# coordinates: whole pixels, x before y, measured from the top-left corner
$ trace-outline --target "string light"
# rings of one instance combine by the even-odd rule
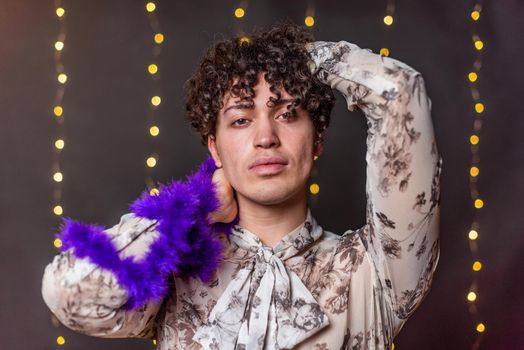
[[[53,196],[50,215],[59,220],[64,213],[64,208],[62,202],[62,188],[65,177],[61,168],[61,155],[65,148],[65,130],[64,125],[65,121],[63,103],[63,98],[65,91],[66,84],[69,78],[64,69],[62,58],[64,51],[66,35],[66,11],[62,5],[62,0],[55,0],[55,11],[59,25],[59,32],[57,37],[53,44],[54,48],[53,52],[54,56],[56,80],[57,84],[52,110],[52,118],[57,127],[56,134],[51,138],[50,145],[53,153],[52,160],[51,169],[53,189]],[[62,242],[60,238],[53,238],[52,244],[53,248],[59,250],[62,246]],[[63,335],[57,335],[54,341],[59,346],[63,346],[66,341]],[[61,326],[59,321],[53,313],[50,313],[51,323],[57,328]]]
[[[64,47],[64,42],[62,41],[56,41],[54,45],[54,46],[57,52],[58,51],[62,51]]]
[[[314,25],[315,21],[313,16],[306,16],[304,21],[306,26],[311,27]]]
[[[248,0],[243,0],[238,3],[233,12],[233,15],[236,20],[234,22],[235,28],[234,32],[238,38],[239,45],[245,44],[249,44],[250,40],[248,36],[244,35],[244,32],[242,28],[242,24],[245,17],[247,13],[248,5]]]
[[[389,56],[389,49],[387,48],[381,48],[379,51],[380,55],[388,57],[386,56]]]
[[[479,103],[481,102],[475,104],[475,111],[480,114],[481,113],[484,111],[484,107],[483,103]]]
[[[63,213],[63,209],[61,205],[55,205],[53,209],[53,213],[58,216],[62,215]]]
[[[234,13],[235,17],[240,18],[244,17],[245,13],[245,10],[243,8],[239,7],[235,9]]]
[[[60,17],[64,16],[65,12],[65,10],[63,8],[59,7],[56,10],[56,14],[59,18]]]
[[[56,117],[61,117],[63,113],[63,109],[60,105],[54,107],[53,112]]]
[[[63,174],[60,172],[55,172],[53,175],[53,177],[54,181],[59,182],[61,182],[63,179]]]
[[[151,52],[151,56],[147,65],[147,72],[150,78],[153,80],[155,93],[150,99],[148,114],[147,116],[148,134],[151,138],[151,144],[150,155],[145,162],[145,185],[151,195],[158,195],[159,191],[153,177],[153,170],[156,166],[159,158],[155,149],[157,146],[156,142],[160,133],[160,128],[156,120],[156,114],[162,101],[159,82],[161,77],[159,63],[159,59],[165,38],[161,28],[160,23],[156,14],[160,10],[154,2],[147,2],[146,7],[147,15],[151,29],[153,38]]]
[[[60,238],[55,238],[55,240],[53,242],[54,247],[57,248],[57,249],[62,247],[62,242]]]
[[[483,267],[479,257],[478,241],[484,233],[480,229],[479,217],[480,209],[484,207],[484,200],[481,198],[478,187],[478,181],[480,177],[480,168],[479,164],[480,160],[480,135],[485,112],[485,104],[482,100],[477,85],[480,79],[480,72],[482,65],[482,55],[485,44],[480,38],[478,34],[477,26],[481,17],[482,5],[481,0],[477,0],[468,20],[471,26],[473,46],[473,50],[476,56],[471,69],[466,74],[468,84],[470,88],[474,107],[472,113],[473,119],[472,132],[469,137],[469,142],[471,153],[471,161],[468,171],[470,194],[474,206],[473,215],[474,215],[468,235],[469,245],[472,258],[471,269],[472,276],[470,286],[466,296],[467,302],[467,307],[475,326],[471,329],[476,334],[470,349],[478,350],[485,330],[485,325],[481,321],[477,305],[479,301],[479,293],[478,286],[479,272]]]
[[[320,185],[318,183],[318,175],[319,171],[318,170],[317,161],[319,158],[317,155],[313,155],[313,167],[310,178],[312,182],[310,184],[308,189],[311,196],[311,201],[314,203],[318,202],[319,200]],[[312,29],[315,24],[315,13],[316,9],[314,1],[309,1],[305,11],[304,18],[304,22],[306,26]]]
[[[62,336],[58,336],[56,340],[56,343],[59,345],[64,345],[65,343],[65,338]]]
[[[477,332],[481,333],[485,331],[485,325],[483,323],[479,323],[476,328]]]
[[[395,2],[394,0],[388,0],[386,7],[385,14],[383,18],[383,22],[385,25],[384,29],[386,30],[386,35],[387,35],[394,22]],[[379,54],[386,57],[390,56],[390,49],[384,46],[379,49]]]
[[[146,162],[147,166],[151,168],[156,166],[156,162],[157,162],[156,158],[153,156],[151,156],[147,158]]]
[[[57,80],[60,82],[58,83],[65,84],[67,81],[67,75],[64,73],[60,73],[57,78]]]
[[[156,7],[155,3],[153,2],[149,2],[146,4],[146,8],[147,12],[151,12],[150,13],[155,11]]]
[[[161,98],[158,96],[153,96],[151,99],[151,104],[156,107],[157,106],[159,106],[161,102]]]
[[[55,142],[55,148],[59,150],[62,150],[64,148],[65,144],[64,140],[60,139],[57,139]]]
[[[150,134],[150,135],[154,137],[159,135],[160,131],[160,130],[156,125],[152,125],[154,126],[151,126],[149,130]]]
[[[148,67],[148,72],[152,75],[156,74],[158,71],[158,66],[155,64],[150,64]]]
[[[156,33],[154,36],[154,42],[157,44],[162,44],[164,40],[164,35],[161,33]]]

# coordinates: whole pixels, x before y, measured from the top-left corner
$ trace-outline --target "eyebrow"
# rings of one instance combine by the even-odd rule
[[[228,107],[224,110],[224,114],[231,109],[244,109],[248,108],[250,109],[254,107],[255,106],[250,106],[244,103],[239,103],[241,104],[236,104]],[[271,108],[275,108],[282,105],[286,103],[289,103],[294,101],[294,99],[280,99],[279,101],[275,103],[275,105]]]

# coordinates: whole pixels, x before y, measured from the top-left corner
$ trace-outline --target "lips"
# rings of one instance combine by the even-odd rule
[[[281,165],[283,166],[288,164],[287,160],[281,157],[277,157],[273,156],[274,157],[263,157],[256,160],[249,166],[249,169],[252,169],[256,167],[262,166]]]
[[[276,175],[280,173],[284,170],[288,163],[284,158],[278,157],[263,157],[256,160],[250,166],[248,170],[259,176],[271,176]]]

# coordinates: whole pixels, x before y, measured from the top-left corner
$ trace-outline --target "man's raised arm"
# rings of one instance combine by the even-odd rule
[[[428,292],[439,257],[439,203],[442,160],[437,148],[431,117],[431,101],[426,92],[425,84],[421,74],[403,62],[376,54],[345,41],[335,42],[317,42],[306,46],[312,57],[311,68],[321,80],[343,94],[351,111],[360,108],[365,114],[368,126],[366,159],[367,163],[367,225],[360,230],[361,238],[374,263],[378,277],[394,312],[399,319],[407,319],[418,306]]]

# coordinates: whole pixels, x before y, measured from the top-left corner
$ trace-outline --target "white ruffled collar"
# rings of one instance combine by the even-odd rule
[[[293,271],[288,270],[283,262],[303,251],[322,236],[323,230],[316,222],[308,208],[306,219],[302,224],[282,238],[274,248],[267,246],[253,233],[237,225],[230,236],[230,243],[247,252],[247,259],[251,262],[243,267],[230,282],[209,315],[207,323],[199,327],[193,338],[202,345],[204,349],[290,349],[305,339],[311,336],[329,324],[329,320],[307,288]]]

